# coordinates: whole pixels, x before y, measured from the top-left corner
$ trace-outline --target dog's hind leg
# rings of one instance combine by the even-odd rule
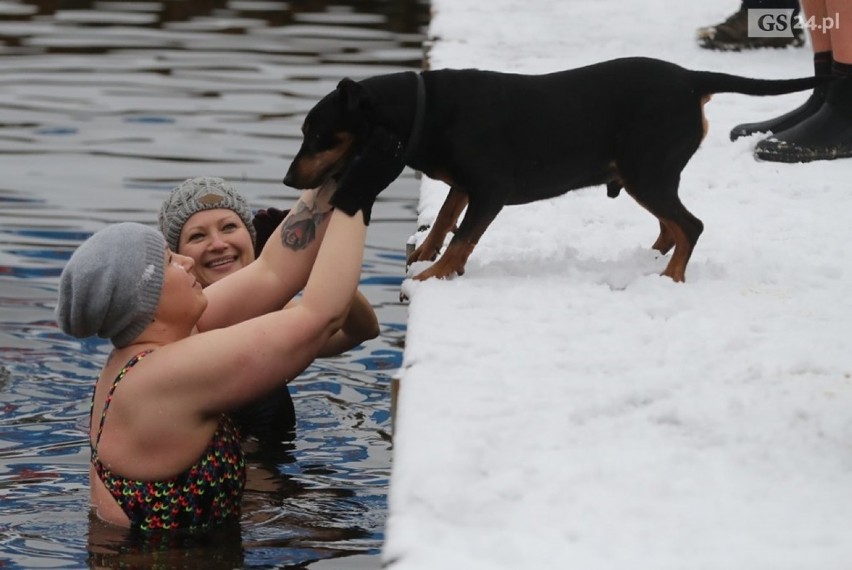
[[[667,179],[660,180],[653,183],[629,183],[626,187],[629,194],[658,219],[660,226],[660,233],[653,247],[664,254],[674,246],[674,251],[668,265],[662,274],[677,282],[684,282],[686,267],[700,235],[703,231],[703,223],[683,206],[677,194],[680,176],[672,176]]]
[[[448,233],[455,228],[456,223],[462,212],[469,202],[467,194],[452,186],[425,240],[409,255],[407,262],[410,264],[417,261],[430,261],[435,259],[443,246],[444,241]]]
[[[622,157],[617,160],[618,172],[627,192],[638,202],[655,216],[659,223],[660,232],[652,247],[663,254],[674,250],[663,274],[678,282],[684,281],[686,267],[703,228],[703,223],[684,207],[678,196],[681,172],[700,145],[703,136],[704,122],[700,99],[690,96],[676,101],[652,101],[644,111],[643,121],[634,126],[631,137],[625,141]]]

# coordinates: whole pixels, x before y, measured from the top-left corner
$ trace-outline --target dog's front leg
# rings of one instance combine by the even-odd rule
[[[431,266],[414,277],[415,280],[422,281],[433,277],[441,279],[449,277],[453,275],[463,275],[466,262],[476,245],[454,236],[443,255]]]
[[[466,262],[481,237],[487,228],[501,210],[504,202],[500,197],[504,195],[499,192],[494,192],[484,196],[480,195],[469,200],[467,211],[463,219],[446,250],[436,262],[430,267],[413,278],[421,281],[431,277],[444,278],[464,274]]]
[[[418,261],[430,261],[435,259],[443,246],[444,241],[448,233],[455,228],[457,220],[468,203],[468,195],[455,187],[451,188],[425,240],[416,248],[408,258],[408,264]]]

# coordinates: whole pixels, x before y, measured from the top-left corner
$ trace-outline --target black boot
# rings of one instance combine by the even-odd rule
[[[762,122],[739,124],[730,131],[730,138],[733,142],[738,138],[758,133],[774,134],[789,129],[818,112],[825,102],[827,86],[822,85],[815,88],[809,98],[800,106],[795,109],[777,117]]]
[[[778,133],[789,129],[813,115],[821,108],[824,103],[828,89],[828,85],[820,85],[814,89],[807,101],[797,108],[780,116],[760,122],[740,124],[734,127],[730,133],[730,138],[733,142],[738,138],[758,133]],[[816,76],[831,75],[831,52],[820,52],[814,56],[814,67]]]
[[[793,163],[852,157],[852,77],[841,77],[829,84],[825,102],[815,114],[794,126],[756,144],[754,155],[758,160]]]

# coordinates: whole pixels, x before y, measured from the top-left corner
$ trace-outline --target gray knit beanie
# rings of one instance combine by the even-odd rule
[[[256,233],[252,220],[252,214],[247,202],[231,185],[221,178],[213,177],[197,177],[186,180],[173,189],[169,197],[163,202],[158,216],[160,229],[172,251],[178,252],[180,236],[183,226],[192,215],[200,211],[212,209],[228,209],[234,211],[241,219],[250,233],[253,245],[256,240]]]
[[[153,320],[162,293],[166,244],[160,232],[143,224],[126,222],[112,225],[98,231],[77,248],[64,268],[60,277],[58,302],[55,312],[57,323],[62,331],[77,338],[85,338],[96,335],[102,338],[108,338],[119,348],[129,345]]]

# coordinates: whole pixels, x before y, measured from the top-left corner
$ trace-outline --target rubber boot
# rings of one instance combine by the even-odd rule
[[[757,143],[754,154],[758,160],[793,163],[852,157],[852,76],[839,78],[829,84],[825,102],[815,114],[792,127]]]
[[[805,103],[793,110],[774,118],[760,122],[740,124],[734,127],[729,134],[732,141],[742,137],[758,133],[766,133],[773,134],[787,130],[818,112],[824,103],[828,89],[828,84],[816,86]],[[831,52],[823,52],[814,55],[814,68],[816,76],[831,75]]]

